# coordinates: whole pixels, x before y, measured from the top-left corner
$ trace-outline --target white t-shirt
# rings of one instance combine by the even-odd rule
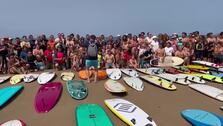
[[[150,44],[150,45],[154,52],[159,48],[159,42],[157,41],[152,41]]]
[[[174,51],[173,47],[166,47],[164,48],[166,56],[172,56],[172,55]]]
[[[151,38],[147,37],[145,38],[148,43],[151,43],[155,41]]]

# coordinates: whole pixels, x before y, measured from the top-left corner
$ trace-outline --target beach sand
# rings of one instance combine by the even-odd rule
[[[116,98],[122,98],[130,101],[137,105],[151,116],[157,124],[159,126],[191,126],[188,122],[182,118],[180,112],[185,109],[202,109],[213,112],[220,115],[223,113],[219,108],[219,106],[223,105],[221,102],[199,93],[191,89],[187,86],[176,84],[178,90],[174,91],[168,91],[152,85],[148,83],[144,82],[145,88],[143,92],[139,92],[133,89],[126,85],[122,79],[119,81],[124,84],[128,91],[127,95],[114,95],[105,90],[104,86],[105,80],[98,81],[97,83],[93,83],[87,84],[89,90],[89,94],[87,98],[83,100],[75,100],[70,97],[67,91],[66,87],[65,82],[60,79],[60,73],[63,71],[59,71],[57,74],[57,78],[52,81],[58,81],[63,83],[63,91],[61,97],[56,105],[50,112],[42,114],[38,114],[35,110],[34,103],[34,99],[40,85],[35,81],[29,84],[20,83],[26,87],[15,97],[10,102],[0,109],[0,123],[6,122],[6,121],[14,119],[20,119],[24,121],[27,126],[76,126],[75,113],[75,107],[80,104],[88,103],[92,103],[99,104],[104,108],[113,122],[115,126],[128,126],[116,116],[105,106],[104,101],[105,99]],[[223,86],[220,84],[206,82],[214,86],[223,89]],[[2,88],[10,85],[9,81],[6,82],[0,85],[0,88]],[[77,73],[75,79],[78,79]]]

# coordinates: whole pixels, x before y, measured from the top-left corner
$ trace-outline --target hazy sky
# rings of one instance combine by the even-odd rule
[[[0,37],[4,35],[14,36],[18,36],[32,34],[37,35],[43,33],[48,34],[55,34],[59,32],[70,33],[79,33],[83,35],[88,33],[103,34],[107,35],[111,34],[113,35],[129,33],[130,32],[135,34],[144,31],[150,31],[153,33],[165,32],[169,33],[186,31],[187,32],[198,30],[204,33],[211,31],[217,33],[223,30],[223,0],[0,0]]]

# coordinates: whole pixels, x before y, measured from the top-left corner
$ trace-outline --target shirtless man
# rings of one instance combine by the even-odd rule
[[[105,62],[105,67],[108,68],[113,68],[114,67],[115,59],[114,55],[111,53],[111,50],[108,50],[106,55],[105,56],[105,60],[104,58]]]
[[[134,68],[135,69],[139,67],[138,63],[137,62],[136,57],[133,55],[130,60],[129,59],[128,65],[130,68]]]
[[[163,45],[159,45],[159,47],[155,52],[155,57],[159,59],[160,60],[158,61],[163,63],[164,61],[165,55],[166,57],[165,51],[163,47]]]

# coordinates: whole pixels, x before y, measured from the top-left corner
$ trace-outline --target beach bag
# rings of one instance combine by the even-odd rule
[[[90,43],[92,44],[89,44],[87,51],[88,56],[93,57],[97,57],[97,45],[94,43]]]

